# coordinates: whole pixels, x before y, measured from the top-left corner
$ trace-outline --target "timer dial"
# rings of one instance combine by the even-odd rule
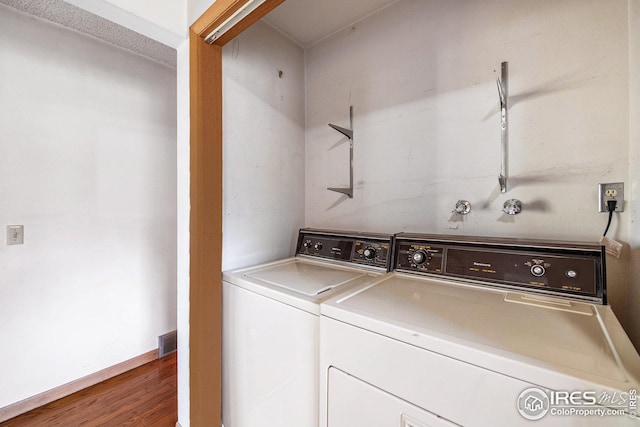
[[[364,258],[368,260],[372,260],[374,259],[376,255],[376,251],[375,249],[371,247],[367,247],[363,252],[363,254]]]
[[[429,254],[426,251],[422,250],[418,250],[411,255],[411,261],[416,265],[420,265],[426,263],[430,258]]]

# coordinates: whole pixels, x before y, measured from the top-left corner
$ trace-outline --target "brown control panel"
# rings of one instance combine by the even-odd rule
[[[464,237],[405,235],[396,235],[394,269],[403,272],[431,274],[520,289],[536,292],[581,298],[606,304],[605,261],[604,252],[602,246],[595,244],[528,241],[513,239],[488,239]]]
[[[302,229],[299,234],[296,255],[328,259],[338,261],[358,264],[375,267],[389,271],[391,264],[391,236],[353,232],[343,232],[306,229]]]

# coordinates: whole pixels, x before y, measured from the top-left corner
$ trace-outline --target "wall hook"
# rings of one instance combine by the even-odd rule
[[[507,188],[508,166],[508,62],[501,62],[501,77],[497,79],[497,84],[500,104],[501,118],[501,152],[502,156],[501,163],[501,170],[498,178],[501,192],[506,194]]]
[[[330,127],[346,136],[349,140],[350,146],[350,169],[349,173],[350,177],[350,184],[348,188],[327,188],[328,190],[336,192],[347,195],[349,198],[353,198],[353,106],[350,106],[350,130],[333,124],[329,124]]]

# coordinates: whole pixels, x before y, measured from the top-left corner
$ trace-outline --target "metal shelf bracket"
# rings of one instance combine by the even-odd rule
[[[347,195],[349,198],[353,198],[353,106],[350,106],[350,130],[333,124],[329,124],[330,127],[339,132],[345,136],[349,139],[350,147],[350,169],[349,173],[350,177],[350,186],[347,188],[340,188],[330,187],[326,189],[336,192]]]
[[[502,156],[501,163],[501,171],[498,178],[501,192],[506,194],[507,188],[508,166],[508,62],[501,62],[501,77],[497,79],[497,84],[500,104],[501,118],[501,152]]]

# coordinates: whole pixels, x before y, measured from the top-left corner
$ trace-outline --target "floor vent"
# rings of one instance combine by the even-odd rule
[[[173,331],[158,337],[158,358],[161,358],[176,351],[177,351],[177,331]]]

